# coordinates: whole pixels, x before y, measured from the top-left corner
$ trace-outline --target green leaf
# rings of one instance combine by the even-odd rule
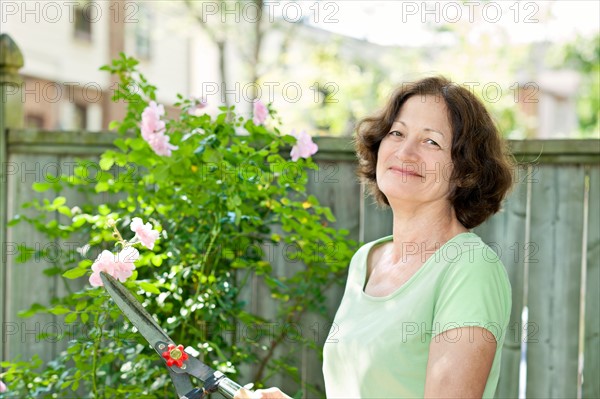
[[[49,309],[50,313],[54,314],[55,315],[60,315],[68,313],[72,312],[71,311],[71,310],[62,305],[57,305],[56,307]]]
[[[95,187],[95,190],[97,193],[109,191],[108,190],[110,186],[109,183],[105,182],[98,182]]]
[[[122,138],[118,138],[112,143],[116,146],[122,151],[124,152],[127,150],[127,146],[126,141]],[[109,130],[111,129],[109,123]]]
[[[32,316],[38,313],[47,311],[47,308],[38,303],[34,303],[28,310],[18,312],[18,316],[22,318],[27,318]]]
[[[63,277],[70,279],[75,279],[80,277],[86,274],[88,270],[87,268],[75,267],[75,268],[68,270],[67,271],[63,273]]]
[[[72,323],[76,321],[78,317],[78,314],[74,312],[73,312],[69,314],[65,317],[65,323]]]
[[[52,183],[44,182],[36,182],[32,184],[32,189],[37,192],[44,192],[52,188],[53,186],[53,184]]]
[[[98,206],[98,210],[99,214],[103,216],[107,216],[111,211],[109,207],[105,204],[102,204]]]
[[[162,262],[163,261],[162,256],[158,255],[153,255],[151,259],[151,263],[155,266],[161,266]]]
[[[60,274],[62,272],[62,268],[59,266],[52,266],[43,270],[43,274],[47,276],[52,276]]]
[[[104,154],[103,154],[101,159],[99,163],[101,169],[105,171],[107,171],[113,166],[115,161],[113,156],[112,155]]]
[[[32,248],[19,244],[17,247],[18,251],[19,251],[17,259],[16,258],[17,263],[23,263],[27,261],[34,255],[36,251]]]
[[[152,294],[160,294],[160,290],[157,287],[150,283],[144,281],[141,281],[137,282],[138,286],[145,291]]]
[[[62,196],[58,196],[60,197],[56,197],[53,201],[52,206],[56,209],[66,203],[66,198]]]
[[[72,216],[71,209],[68,207],[63,205],[63,206],[58,207],[58,212],[68,217],[70,217]]]
[[[114,120],[110,122],[108,126],[108,130],[117,130],[121,123],[119,122],[121,121]]]
[[[73,224],[71,225],[73,228],[77,228],[82,226],[82,225],[86,223],[87,219],[86,216],[82,215],[78,215],[74,217]]]
[[[324,212],[323,212],[326,218],[329,222],[335,222],[336,220],[333,214],[329,208],[324,208]]]
[[[16,214],[7,224],[8,227],[14,226],[15,225],[24,220],[24,219],[21,214]]]
[[[146,148],[146,143],[143,139],[139,138],[135,138],[137,139],[130,139],[129,144],[133,150],[138,151],[142,150],[142,149]]]

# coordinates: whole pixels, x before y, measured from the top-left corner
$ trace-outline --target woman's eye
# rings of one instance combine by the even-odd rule
[[[404,134],[398,131],[394,130],[394,131],[389,132],[389,136],[390,135],[398,137],[402,137],[403,135]]]
[[[429,144],[436,145],[434,146],[440,147],[438,143],[431,139],[426,139],[425,142]]]

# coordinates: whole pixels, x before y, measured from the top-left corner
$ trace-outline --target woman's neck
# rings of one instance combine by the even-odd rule
[[[433,252],[446,242],[458,234],[469,231],[457,219],[453,210],[449,205],[443,204],[424,204],[414,207],[394,207],[393,226],[393,249],[392,256],[395,262],[405,259],[407,256],[420,254],[424,252]]]

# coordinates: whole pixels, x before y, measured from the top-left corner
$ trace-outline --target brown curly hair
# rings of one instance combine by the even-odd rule
[[[444,99],[452,129],[451,156],[454,166],[450,181],[450,188],[449,200],[453,207],[459,221],[468,229],[478,226],[500,209],[501,203],[512,186],[514,163],[494,122],[481,101],[470,91],[441,76],[436,76],[404,84],[395,91],[386,105],[379,113],[365,118],[358,123],[356,130],[355,146],[359,163],[357,174],[380,205],[389,205],[387,198],[379,189],[376,182],[376,170],[377,158],[380,142],[388,133],[402,106],[408,98],[417,95],[434,95]]]

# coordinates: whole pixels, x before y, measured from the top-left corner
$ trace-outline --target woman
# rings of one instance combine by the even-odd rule
[[[359,175],[379,203],[389,205],[393,212],[393,235],[361,246],[351,261],[345,292],[324,350],[324,372],[327,398],[493,397],[499,377],[501,351],[511,307],[511,289],[504,267],[492,250],[476,235],[469,231],[497,212],[512,183],[512,165],[493,121],[483,105],[472,93],[442,77],[432,77],[402,86],[392,97],[380,114],[365,119],[358,125],[356,147],[359,160]],[[266,398],[288,398],[280,390],[272,388],[258,391],[251,397]]]

